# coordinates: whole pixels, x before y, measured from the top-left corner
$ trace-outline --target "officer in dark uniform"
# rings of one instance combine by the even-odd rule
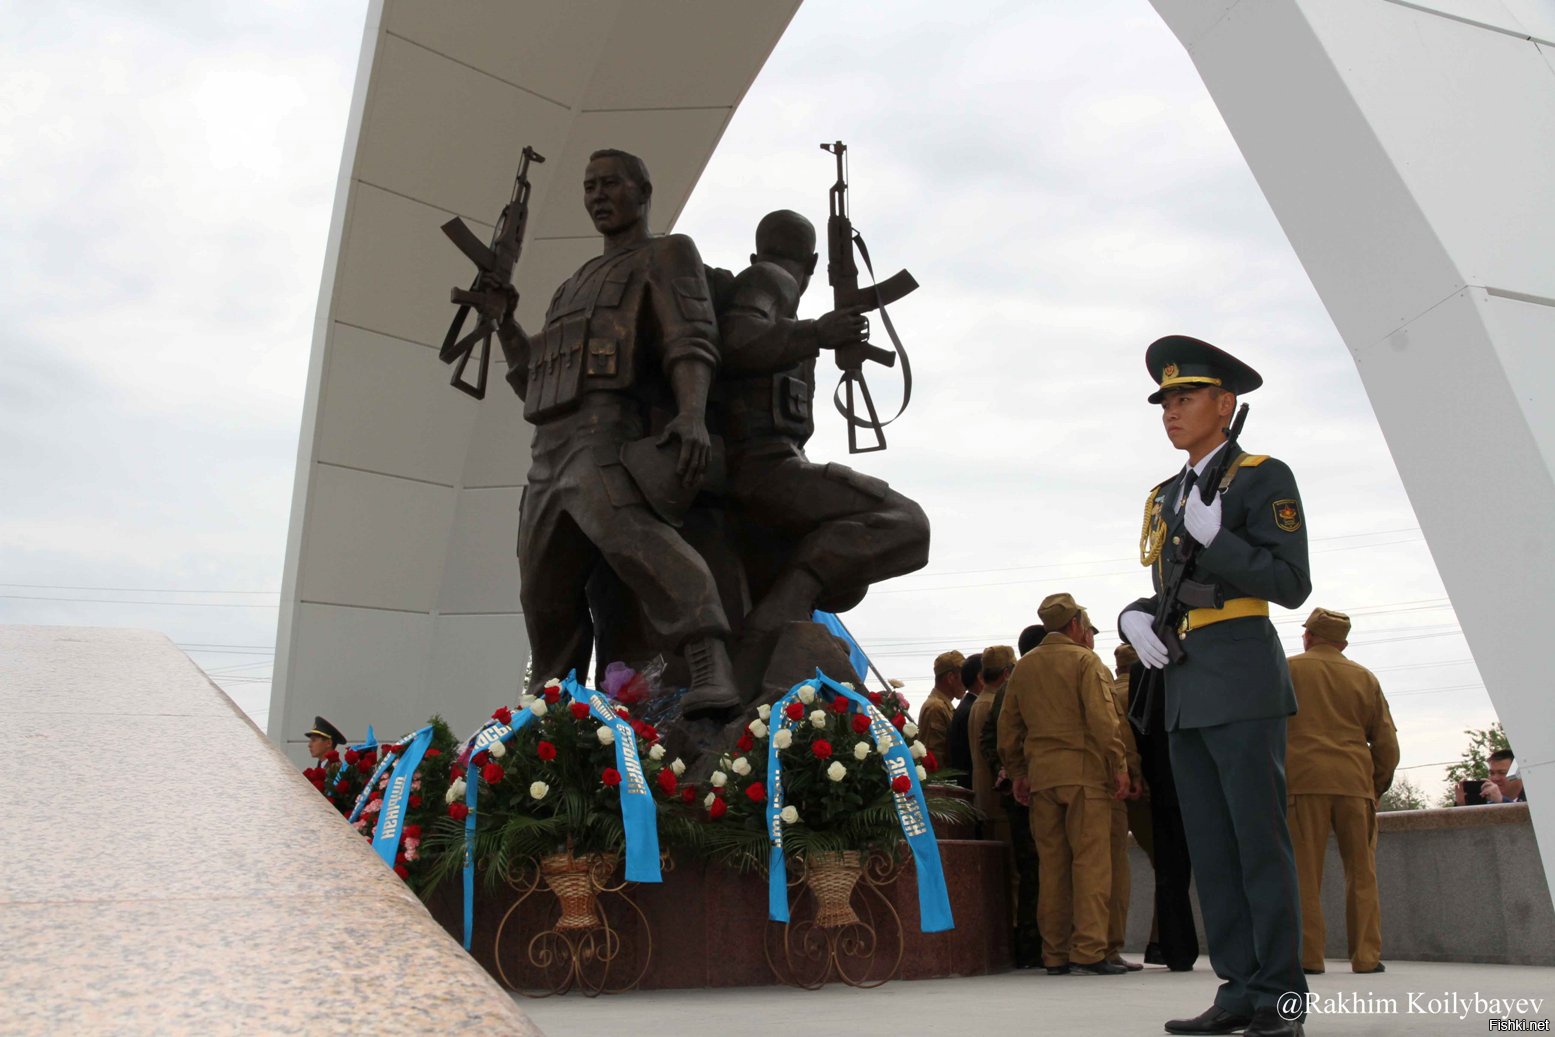
[[[315,760],[323,761],[341,744],[346,741],[345,736],[329,721],[321,716],[316,716],[314,725],[307,733],[309,755]]]
[[[583,182],[585,206],[605,247],[556,290],[548,308],[543,331],[531,341],[508,314],[499,330],[513,388],[525,402],[525,418],[534,425],[532,461],[521,507],[518,552],[522,581],[521,600],[532,653],[534,686],[587,665],[595,635],[584,586],[601,560],[633,591],[657,637],[684,655],[692,680],[682,705],[687,715],[728,711],[741,705],[725,643],[730,627],[707,563],[649,503],[623,462],[623,448],[644,439],[658,415],[669,415],[657,443],[679,447],[675,473],[692,488],[705,471],[711,447],[705,414],[707,397],[719,356],[716,320],[703,265],[693,241],[682,234],[651,238],[646,220],[653,187],[642,159],[617,150],[592,153]]]
[[[777,547],[743,552],[754,606],[744,620],[743,638],[758,662],[786,621],[808,620],[815,609],[839,613],[858,604],[871,584],[922,568],[928,560],[929,526],[924,510],[883,481],[835,463],[812,464],[802,449],[814,431],[815,362],[821,351],[855,346],[865,341],[868,323],[860,313],[833,310],[814,320],[796,319],[797,307],[817,264],[815,229],[808,219],[793,211],[780,210],[768,214],[758,223],[751,265],[734,280],[730,301],[720,314],[722,353],[716,394],[727,451],[729,497],[746,526],[776,534]]]
[[[1244,1030],[1251,1037],[1302,1033],[1302,1022],[1282,1019],[1276,1007],[1281,994],[1306,995],[1300,960],[1301,920],[1296,870],[1286,816],[1286,718],[1297,710],[1285,654],[1268,616],[1270,601],[1287,608],[1300,607],[1311,591],[1305,523],[1295,479],[1287,465],[1266,456],[1236,457],[1208,506],[1194,486],[1224,446],[1237,395],[1259,388],[1263,379],[1249,366],[1209,344],[1186,336],[1169,336],[1152,343],[1146,354],[1147,369],[1160,387],[1149,402],[1161,405],[1167,438],[1189,457],[1185,469],[1151,490],[1147,498],[1141,558],[1152,570],[1157,595],[1134,602],[1119,616],[1119,629],[1148,668],[1165,668],[1165,728],[1190,851],[1200,890],[1214,891],[1200,900],[1212,965],[1223,981],[1212,1007],[1196,1018],[1167,1021],[1169,1034],[1218,1034]],[[1185,537],[1203,545],[1192,579],[1215,584],[1224,594],[1223,608],[1190,610],[1174,633],[1187,653],[1183,662],[1169,665],[1165,646],[1150,627],[1160,593],[1179,555],[1171,548]]]

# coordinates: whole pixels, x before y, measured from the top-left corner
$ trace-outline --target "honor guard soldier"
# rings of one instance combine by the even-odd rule
[[[1335,834],[1345,875],[1347,943],[1353,973],[1382,973],[1379,896],[1375,866],[1377,800],[1390,787],[1400,755],[1396,732],[1385,697],[1373,672],[1344,657],[1351,625],[1348,615],[1317,607],[1304,623],[1303,652],[1289,659],[1289,668],[1301,709],[1289,722],[1286,758],[1290,826],[1300,885],[1302,917],[1302,967],[1309,975],[1324,972],[1325,926],[1321,902],[1321,884],[1329,832]]]
[[[1037,909],[1043,960],[1049,974],[1121,975],[1127,968],[1107,961],[1111,867],[1111,798],[1121,799],[1130,788],[1119,716],[1112,699],[1110,672],[1093,650],[1093,628],[1086,613],[1068,594],[1054,594],[1043,601],[1038,614],[1048,632],[1041,643],[1017,663],[1007,685],[998,722],[999,757],[1012,778],[1014,798],[1029,807],[1031,828],[1042,870]]]
[[[1282,995],[1305,997],[1307,988],[1300,964],[1300,910],[1296,868],[1286,816],[1286,718],[1296,712],[1296,700],[1283,649],[1269,617],[1269,602],[1291,609],[1303,604],[1311,590],[1305,520],[1294,476],[1285,464],[1267,456],[1240,454],[1228,458],[1208,504],[1196,481],[1218,463],[1239,396],[1263,384],[1256,371],[1231,355],[1193,337],[1173,335],[1155,341],[1146,352],[1147,369],[1160,388],[1148,400],[1161,406],[1164,429],[1173,446],[1187,454],[1187,466],[1147,494],[1141,560],[1151,568],[1156,594],[1130,604],[1119,617],[1119,629],[1146,667],[1164,671],[1164,724],[1169,736],[1171,764],[1198,889],[1214,891],[1200,900],[1212,966],[1223,982],[1210,1009],[1195,1018],[1169,1020],[1165,1030],[1175,1034],[1220,1034],[1243,1030],[1250,1037],[1301,1034],[1301,1019],[1283,1020],[1276,1007]],[[1222,604],[1183,610],[1159,597],[1185,575]],[[1164,636],[1178,638],[1184,654],[1176,663],[1155,628],[1157,614],[1181,618]],[[1194,558],[1194,571],[1183,574],[1184,557]]]
[[[309,754],[316,761],[324,762],[337,747],[346,741],[345,737],[332,723],[322,716],[316,716],[314,726],[306,733]]]
[[[956,702],[965,691],[961,670],[967,660],[960,651],[951,650],[941,654],[934,660],[933,669],[935,684],[919,710],[918,716],[919,738],[937,759],[948,759],[948,736]]]

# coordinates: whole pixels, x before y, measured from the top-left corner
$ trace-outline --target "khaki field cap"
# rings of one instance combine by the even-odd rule
[[[1352,623],[1348,615],[1320,607],[1314,609],[1305,622],[1303,626],[1315,636],[1327,641],[1338,642],[1347,642]]]
[[[960,651],[951,650],[943,653],[936,658],[933,665],[933,673],[936,678],[946,673],[953,671],[959,672],[966,659]]]
[[[1013,667],[1016,661],[1016,654],[1014,649],[1006,645],[996,645],[985,649],[982,653],[982,664],[984,672],[998,672],[1010,667]]]
[[[1039,619],[1049,633],[1059,630],[1068,624],[1075,615],[1084,611],[1083,607],[1076,603],[1070,594],[1063,593],[1047,596],[1039,607]]]
[[[1115,659],[1117,668],[1128,669],[1140,661],[1137,652],[1132,645],[1120,644],[1115,650]]]

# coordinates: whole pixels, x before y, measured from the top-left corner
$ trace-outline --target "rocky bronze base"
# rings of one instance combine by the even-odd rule
[[[651,958],[640,962],[633,955],[647,954],[648,944],[624,939],[617,968],[623,974],[637,975],[644,964],[638,989],[668,989],[772,985],[778,982],[765,949],[770,930],[780,928],[767,920],[768,889],[764,876],[696,862],[682,862],[665,872],[662,884],[631,886],[631,896],[652,934]],[[990,974],[1010,968],[1008,888],[1003,844],[994,841],[947,839],[939,843],[956,929],[928,935],[920,931],[915,869],[909,856],[882,892],[900,917],[902,932],[901,961],[895,978],[918,979]],[[526,916],[527,904],[508,918],[498,943],[498,927],[518,895],[506,886],[493,890],[477,882],[472,955],[493,975],[521,987],[542,985],[545,977],[527,975],[524,948],[537,930],[555,921],[534,904],[534,918]],[[461,888],[456,881],[441,890],[427,905],[437,920],[457,939],[462,932]],[[642,924],[624,912],[617,922],[622,933],[635,934]],[[604,912],[626,908],[602,902]]]

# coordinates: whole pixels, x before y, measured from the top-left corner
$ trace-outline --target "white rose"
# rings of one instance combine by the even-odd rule
[[[816,697],[816,690],[814,686],[809,684],[805,684],[800,687],[797,694],[800,701],[807,705],[813,703]]]
[[[705,808],[710,808],[717,797],[712,793],[708,793],[703,802]]]
[[[649,751],[649,756],[651,760],[658,761],[663,759],[666,754],[664,747],[659,744],[655,744]]]
[[[895,746],[895,742],[891,735],[887,734],[881,734],[876,741],[876,749],[883,755]]]
[[[917,765],[915,769],[918,778],[920,782],[927,779],[927,773],[925,769],[922,765]]]
[[[768,703],[759,706],[757,711],[759,719],[763,721],[769,720],[771,715],[771,707]]]
[[[531,712],[537,717],[543,717],[547,714],[548,708],[546,701],[542,698],[536,698],[528,707]]]
[[[682,776],[685,770],[685,765],[681,759],[677,757],[670,765],[670,768],[677,777]]]
[[[531,797],[536,800],[544,799],[550,790],[549,785],[543,781],[537,780],[531,784],[529,791]]]
[[[747,726],[749,731],[753,737],[758,739],[767,737],[768,732],[768,728],[760,719],[752,722]]]
[[[867,742],[861,741],[856,743],[853,750],[853,754],[856,760],[861,761],[866,759],[870,751]]]
[[[451,785],[445,797],[449,805],[459,799],[463,798],[466,792],[466,783],[463,778],[455,780]]]
[[[791,745],[793,736],[791,730],[787,728],[780,728],[772,735],[772,743],[777,749],[782,750],[787,749]]]
[[[849,690],[856,690],[855,685],[850,682],[841,682],[841,687],[845,688]]]
[[[903,735],[908,738],[916,738],[919,730],[915,723],[908,721],[901,730]]]
[[[596,730],[596,736],[601,745],[608,746],[614,744],[615,740],[615,734],[613,728],[603,725]]]
[[[827,713],[823,710],[818,709],[811,712],[808,717],[810,723],[817,728],[825,728],[827,721]]]
[[[494,741],[489,747],[487,751],[492,758],[499,759],[505,756],[507,752],[506,748],[503,742],[499,741]]]
[[[715,771],[712,775],[710,780],[713,787],[718,788],[724,787],[727,783],[727,775],[722,771]]]
[[[751,765],[747,759],[743,756],[734,760],[732,765],[732,769],[734,773],[741,776],[745,776],[751,773]]]
[[[798,822],[799,816],[797,809],[794,806],[790,805],[784,807],[780,813],[780,817],[783,822],[787,824],[794,824]]]
[[[846,775],[847,771],[844,765],[838,761],[833,761],[828,767],[826,772],[829,779],[834,782],[840,782]]]
[[[913,741],[910,746],[910,753],[913,759],[922,759],[928,750],[922,741]]]

